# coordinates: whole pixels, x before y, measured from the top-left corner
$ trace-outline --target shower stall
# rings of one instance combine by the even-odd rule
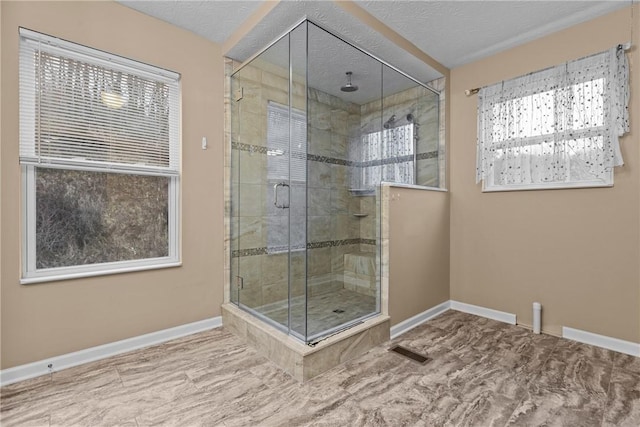
[[[387,182],[437,187],[439,182],[439,97],[437,92],[310,21],[305,20],[243,64],[231,75],[229,100],[231,145],[230,200],[230,303],[308,345],[381,313],[380,185]]]

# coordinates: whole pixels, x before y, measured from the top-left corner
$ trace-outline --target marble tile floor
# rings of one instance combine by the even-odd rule
[[[232,334],[220,328],[5,387],[0,390],[0,422],[2,426],[234,426],[402,426],[640,426],[640,359],[547,335],[534,335],[526,329],[454,311],[448,311],[398,338],[305,383],[298,383]],[[387,350],[396,343],[425,354],[432,359],[423,366]]]
[[[329,292],[309,297],[306,321],[307,333],[306,335],[310,337],[362,317],[376,312],[376,298],[346,289],[341,289],[336,291]],[[283,325],[287,326],[288,316],[287,300],[279,304],[270,304],[267,309],[255,308],[262,314]],[[292,329],[304,336],[305,316],[304,298],[297,298],[291,308],[291,315]]]

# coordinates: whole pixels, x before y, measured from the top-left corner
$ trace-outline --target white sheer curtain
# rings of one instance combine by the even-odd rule
[[[622,46],[618,46],[604,52],[480,89],[478,97],[478,129],[476,182],[484,181],[485,188],[508,186],[523,187],[557,183],[572,184],[610,184],[613,167],[623,165],[618,138],[629,130],[628,102],[629,98],[628,62]]]
[[[372,189],[383,181],[389,182],[413,184],[415,179],[414,173],[415,169],[414,152],[415,148],[414,139],[414,124],[409,124],[363,135],[362,172],[362,180],[363,188]]]

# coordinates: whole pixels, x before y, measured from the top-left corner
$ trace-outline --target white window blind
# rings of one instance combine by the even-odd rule
[[[296,182],[306,182],[306,176],[307,146],[306,141],[306,117],[304,112],[293,108],[291,114],[291,123],[289,119],[289,107],[270,101],[268,105],[267,137],[268,175],[268,180],[290,180]],[[291,144],[291,157],[289,155]],[[291,132],[291,143],[289,139]]]
[[[180,166],[179,74],[21,28],[20,33],[20,160],[23,164],[96,170],[126,171],[157,175],[178,176]]]
[[[629,98],[629,78],[628,61],[621,45],[603,52],[483,88],[478,93],[477,183],[482,181],[484,191],[498,191],[520,189],[607,186],[613,185],[613,168],[623,164],[618,138],[629,130],[628,102]]]

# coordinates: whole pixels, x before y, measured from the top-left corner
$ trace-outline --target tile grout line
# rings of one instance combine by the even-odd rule
[[[519,407],[524,401],[530,393],[530,387],[541,375],[545,366],[555,351],[561,339],[557,339],[547,357],[541,365],[539,369],[537,374],[535,375],[527,382],[524,395],[517,403],[514,408],[514,409],[504,425],[506,427],[510,424],[511,419]]]
[[[611,364],[611,371],[609,379],[607,386],[607,390],[605,395],[605,399],[603,399],[602,410],[602,416],[600,425],[603,427],[606,414],[606,411],[609,399],[609,394],[611,390],[611,384],[615,367],[615,361],[617,356],[614,354]]]
[[[124,384],[120,373],[117,365],[114,365],[114,367],[118,376],[120,382],[124,390],[125,387],[126,388]]]
[[[192,378],[186,370],[182,370],[182,372],[188,381],[194,388],[200,392],[204,392],[206,387],[200,386],[199,385],[195,383],[194,378]]]

